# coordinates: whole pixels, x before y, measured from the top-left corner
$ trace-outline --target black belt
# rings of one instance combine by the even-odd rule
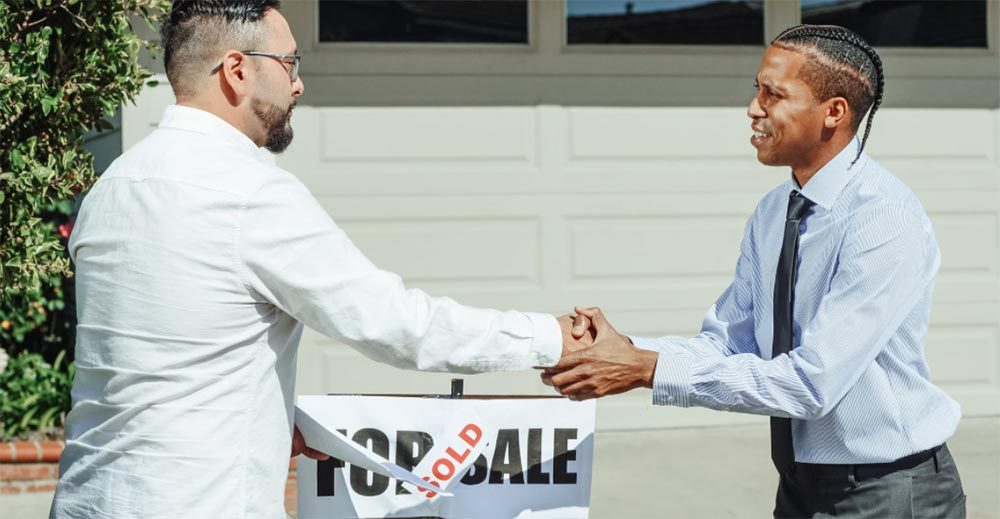
[[[879,478],[897,471],[912,469],[933,458],[937,466],[937,453],[945,445],[942,445],[901,458],[891,462],[870,464],[827,464],[795,463],[796,471],[800,470],[813,477],[854,479],[858,481],[869,479]]]

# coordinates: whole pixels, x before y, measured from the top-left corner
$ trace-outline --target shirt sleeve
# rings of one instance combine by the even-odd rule
[[[465,373],[525,369],[556,364],[561,354],[562,333],[553,315],[472,308],[443,297],[432,297],[418,289],[406,289],[398,275],[380,269],[371,263],[332,220],[300,181],[280,169],[245,203],[239,228],[238,257],[246,286],[259,296],[306,325],[352,347],[373,360],[408,369]]]
[[[882,351],[933,280],[937,267],[937,256],[928,254],[932,236],[919,217],[903,207],[884,205],[855,216],[839,253],[839,262],[828,292],[821,299],[815,317],[803,326],[800,346],[769,361],[751,353],[703,355],[661,353],[654,380],[654,392],[662,396],[655,403],[708,408],[802,419],[815,419],[823,416],[834,407]]]

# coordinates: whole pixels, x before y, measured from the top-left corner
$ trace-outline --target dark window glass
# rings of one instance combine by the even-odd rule
[[[567,44],[676,44],[763,45],[763,0],[567,0]]]
[[[319,0],[320,42],[393,42],[528,44],[528,25],[527,0]]]
[[[896,47],[987,47],[987,31],[986,0],[802,0],[802,23],[817,24],[833,24],[847,27],[858,33],[875,46]]]

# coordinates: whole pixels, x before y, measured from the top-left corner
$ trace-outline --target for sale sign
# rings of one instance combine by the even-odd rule
[[[299,411],[341,438],[346,437],[373,459],[384,459],[383,465],[392,465],[392,472],[358,458],[357,465],[334,458],[321,463],[301,456],[298,461],[298,515],[304,519],[334,518],[339,519],[383,517],[439,517],[445,519],[584,518],[588,516],[593,455],[594,401],[574,402],[560,398],[465,398],[461,399],[371,396],[303,396],[298,398]],[[388,476],[412,471],[405,481]]]

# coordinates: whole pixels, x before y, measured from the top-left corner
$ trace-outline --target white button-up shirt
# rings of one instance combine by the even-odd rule
[[[295,177],[274,165],[272,158],[238,130],[212,114],[189,107],[170,106],[156,131],[117,159],[86,197],[69,246],[75,264],[79,319],[76,355],[77,371],[52,517],[161,518],[285,517],[283,499],[293,418],[296,350],[304,324],[352,346],[370,358],[404,368],[468,373],[520,369],[557,363],[561,350],[561,331],[551,315],[476,309],[405,287],[397,275],[378,269],[364,256]]]

